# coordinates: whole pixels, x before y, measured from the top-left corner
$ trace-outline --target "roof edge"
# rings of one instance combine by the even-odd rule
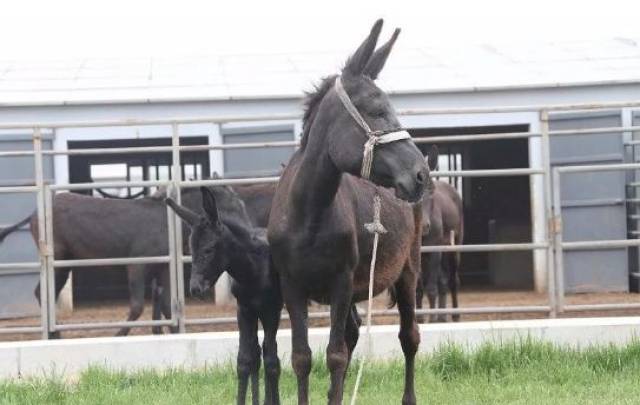
[[[0,101],[0,107],[59,107],[64,106],[142,104],[190,103],[205,102],[285,100],[294,100],[303,98],[303,92],[293,94],[280,94],[248,96],[202,97],[167,97],[112,99],[108,100],[92,99],[73,101],[45,101],[23,102],[6,102]],[[386,92],[390,95],[408,95],[454,93],[475,93],[499,91],[568,88],[602,86],[635,85],[640,84],[640,78],[631,79],[591,81],[568,83],[553,82],[547,83],[537,83],[517,85],[476,86],[441,88],[402,90],[392,90]]]

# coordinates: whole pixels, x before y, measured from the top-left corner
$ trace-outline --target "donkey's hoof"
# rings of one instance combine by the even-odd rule
[[[51,339],[61,339],[61,335],[59,331],[54,331],[56,332],[49,332],[48,334],[48,338]]]
[[[409,396],[405,395],[402,400],[402,405],[416,405],[417,403],[415,396],[416,395]]]

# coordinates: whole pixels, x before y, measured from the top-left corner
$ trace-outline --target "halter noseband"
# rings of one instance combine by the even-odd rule
[[[361,177],[369,181],[372,166],[374,149],[377,144],[384,144],[411,138],[410,134],[405,130],[398,129],[390,130],[381,130],[373,131],[369,126],[350,99],[343,86],[341,76],[337,76],[335,83],[335,90],[346,110],[356,122],[365,132],[368,139],[364,144],[363,161],[361,171]]]

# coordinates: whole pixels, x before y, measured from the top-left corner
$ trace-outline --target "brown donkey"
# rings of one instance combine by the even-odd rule
[[[279,182],[269,218],[268,236],[275,268],[281,276],[282,293],[291,319],[292,335],[292,364],[298,381],[298,404],[307,404],[312,355],[308,342],[308,299],[331,305],[331,329],[325,360],[332,376],[328,396],[330,404],[342,404],[344,378],[353,351],[358,339],[358,320],[353,303],[367,299],[373,237],[363,226],[373,219],[373,197],[379,192],[382,202],[381,219],[388,232],[381,235],[374,281],[374,295],[395,286],[400,316],[400,341],[405,357],[405,375],[404,404],[415,404],[414,375],[414,359],[420,340],[415,314],[416,283],[420,273],[421,213],[421,199],[429,178],[429,172],[423,156],[410,138],[376,146],[373,158],[370,182],[360,179],[364,147],[368,137],[396,132],[400,126],[387,96],[374,83],[387,58],[399,32],[395,31],[390,41],[374,52],[382,24],[380,19],[373,27],[369,36],[346,63],[341,75],[325,78],[317,90],[307,96],[301,146],[292,157]],[[352,110],[348,110],[343,91],[367,124],[356,121]],[[374,129],[365,133],[364,125]]]

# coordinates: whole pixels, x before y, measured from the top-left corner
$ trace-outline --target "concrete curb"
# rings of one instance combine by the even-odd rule
[[[90,366],[101,366],[115,370],[165,369],[178,368],[194,369],[235,361],[238,347],[238,332],[213,332],[175,335],[89,338],[52,341],[33,341],[0,343],[0,378],[9,379],[35,377],[61,376],[65,378],[73,378]],[[613,318],[589,318],[470,322],[421,325],[421,353],[429,353],[445,343],[456,343],[468,348],[473,349],[486,342],[502,342],[529,337],[557,344],[578,347],[613,344],[622,345],[640,337],[640,317],[617,317]],[[374,357],[381,359],[395,358],[402,355],[397,337],[398,325],[381,325],[372,327],[372,346]],[[310,344],[314,352],[325,349],[328,339],[328,328],[314,328],[309,331]],[[284,364],[289,362],[291,331],[283,328],[278,335],[279,352]],[[366,349],[367,341],[363,327],[356,355]]]

